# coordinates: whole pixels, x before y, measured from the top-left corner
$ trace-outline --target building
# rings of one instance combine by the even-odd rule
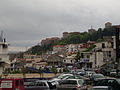
[[[66,47],[65,49],[65,45],[56,45],[54,46],[53,47],[53,52],[56,53],[60,52],[65,51]]]
[[[71,33],[67,32],[63,32],[63,39],[66,38],[67,38],[71,35],[76,35],[81,33],[79,32],[69,32]]]
[[[73,55],[69,55],[64,58],[63,62],[65,66],[73,66],[75,62],[75,58],[76,54],[71,54]]]
[[[80,55],[81,56],[79,62],[80,63],[78,63],[80,68],[92,68],[93,66],[94,61],[91,61],[94,59],[91,59],[91,57],[93,53],[91,52],[81,52]]]
[[[112,25],[112,23],[110,22],[106,22],[105,24],[105,28],[110,28]]]
[[[0,42],[0,74],[2,74],[5,69],[10,67],[9,64],[10,66],[10,62],[8,52],[8,46],[9,44],[5,41],[7,40],[3,39],[3,36],[1,31]]]
[[[26,64],[26,60],[22,58],[13,58],[15,59],[11,61],[10,68],[9,67],[10,72],[13,71],[22,71],[23,68]]]
[[[66,52],[69,54],[73,54],[78,52],[78,50],[79,44],[68,44],[70,45],[66,45]]]
[[[56,54],[55,54],[48,56],[47,60],[48,66],[54,66],[52,67],[58,66],[56,67],[61,66],[59,67],[63,66],[63,57],[60,56]]]
[[[41,41],[41,44],[42,46],[52,44],[57,42],[61,40],[59,39],[61,38],[55,37],[51,38],[47,38]]]
[[[93,33],[97,31],[96,30],[92,28],[92,25],[90,30],[89,28],[88,31],[89,33]]]
[[[53,46],[53,49],[52,54],[56,54],[60,55],[64,57],[66,56],[66,49],[65,45],[57,45]]]
[[[24,59],[27,61],[37,62],[42,60],[42,59],[41,55],[37,55],[29,54],[24,54]]]

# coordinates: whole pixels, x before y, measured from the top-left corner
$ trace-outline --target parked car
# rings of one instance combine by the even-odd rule
[[[83,79],[69,79],[67,80],[63,80],[60,84],[56,86],[57,90],[87,90],[87,86],[84,81]]]
[[[59,84],[60,81],[61,83],[61,80],[65,80],[67,77],[72,76],[74,75],[72,74],[62,74],[58,76],[49,80],[49,81],[53,82],[53,81],[57,84],[55,85]]]
[[[112,87],[108,86],[94,86],[89,90],[113,90]]]
[[[86,77],[78,75],[73,75],[75,76],[71,76],[64,78],[67,79],[83,79],[87,85],[90,84],[90,79]]]
[[[85,74],[86,76],[90,77],[94,74],[97,74],[93,71],[86,71]]]
[[[39,80],[34,82],[33,82],[26,86],[25,85],[25,90],[54,90],[56,88],[52,83],[47,80]]]
[[[115,77],[117,74],[116,69],[112,69],[110,72],[110,76],[113,77]]]
[[[112,90],[120,90],[120,79],[110,78],[106,78],[108,79],[103,79],[98,81],[98,82],[93,85],[95,86],[110,86],[114,89]]]
[[[92,83],[94,84],[95,83],[102,79],[105,79],[105,76],[102,74],[93,74],[90,78]]]
[[[29,78],[25,78],[24,81],[24,86],[27,86],[33,82],[37,81],[38,80],[40,79]]]
[[[85,70],[81,69],[77,69],[76,72],[78,73],[75,73],[82,76],[85,75]]]

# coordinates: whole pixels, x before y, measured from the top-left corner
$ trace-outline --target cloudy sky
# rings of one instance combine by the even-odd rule
[[[87,31],[87,30],[91,25],[96,29],[99,27],[104,27],[104,23],[108,21],[112,22],[114,24],[120,24],[120,14],[119,10],[120,6],[120,0],[0,0],[0,30],[4,30],[4,37],[6,37],[11,46],[22,47],[28,47],[36,45],[39,42],[43,39],[49,37],[61,37],[63,32],[67,32],[76,31],[80,32]]]

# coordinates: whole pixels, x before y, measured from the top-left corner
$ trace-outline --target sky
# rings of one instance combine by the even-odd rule
[[[33,46],[41,42],[41,40],[46,38],[53,37],[62,37],[62,33],[65,32],[83,32],[88,30],[91,26],[91,25],[96,29],[100,28],[104,28],[104,24],[107,22],[111,22],[116,25],[116,24],[120,24],[120,14],[119,10],[120,6],[120,0],[0,0],[0,31],[4,31],[4,36],[7,40],[11,47],[24,47],[24,48]]]

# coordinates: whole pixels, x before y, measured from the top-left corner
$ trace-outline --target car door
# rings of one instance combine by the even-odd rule
[[[70,90],[69,80],[64,80],[57,86],[57,90]]]
[[[35,89],[38,90],[47,90],[48,88],[47,84],[44,82],[36,82],[36,86]]]

